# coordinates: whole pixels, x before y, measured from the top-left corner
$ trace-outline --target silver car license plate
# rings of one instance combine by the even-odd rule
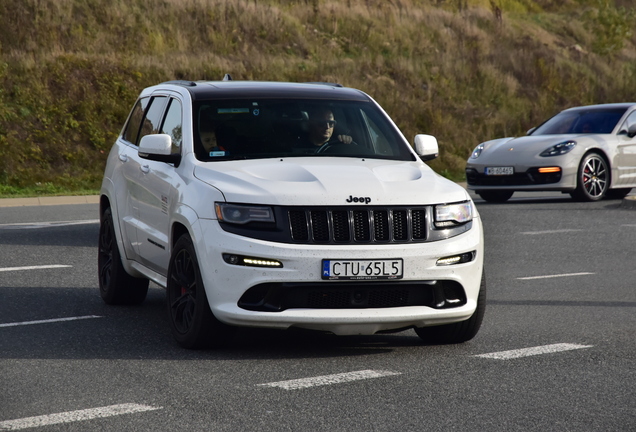
[[[401,279],[403,276],[403,261],[400,257],[396,259],[366,260],[357,259],[349,260],[328,260],[326,259],[322,261],[322,279],[337,280],[365,280],[388,279]]]
[[[492,176],[501,175],[513,175],[514,173],[514,167],[510,166],[505,166],[507,167],[486,167],[485,170],[485,175],[494,175]]]

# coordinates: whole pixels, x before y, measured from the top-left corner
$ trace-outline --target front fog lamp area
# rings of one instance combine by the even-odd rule
[[[222,222],[237,224],[246,224],[250,222],[275,222],[274,213],[272,207],[262,206],[236,205],[237,204],[221,203],[216,202],[215,205],[215,210],[218,220]]]
[[[472,204],[469,200],[464,202],[444,205],[439,205],[435,207],[435,228],[447,228],[464,224],[471,221],[473,217],[472,213]]]
[[[284,266],[280,261],[255,257],[250,257],[239,255],[225,253],[222,255],[225,262],[232,265],[255,267],[277,268],[281,268]]]
[[[444,266],[460,264],[470,262],[475,259],[476,251],[472,251],[465,253],[461,254],[442,258],[438,259],[436,263],[437,266]]]
[[[561,168],[559,167],[541,167],[537,169],[540,174],[548,174],[559,173],[561,172]]]

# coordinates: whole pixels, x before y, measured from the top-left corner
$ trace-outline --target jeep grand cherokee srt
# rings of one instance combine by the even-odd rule
[[[176,341],[185,348],[215,347],[226,343],[237,326],[279,328],[293,327],[332,332],[339,335],[367,334],[411,328],[426,342],[458,343],[471,339],[479,329],[484,314],[486,289],[483,266],[483,233],[479,214],[465,189],[433,172],[424,162],[438,156],[438,143],[431,135],[415,135],[413,148],[390,118],[374,100],[362,91],[326,83],[245,82],[225,80],[216,82],[173,81],[146,88],[141,93],[109,155],[101,190],[98,266],[100,293],[107,304],[139,304],[145,299],[150,280],[166,289],[169,321]],[[324,142],[313,140],[316,127]]]

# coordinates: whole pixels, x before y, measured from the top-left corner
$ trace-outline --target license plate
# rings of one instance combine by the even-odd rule
[[[486,167],[485,171],[485,175],[513,175],[514,173],[514,167]]]
[[[322,279],[337,280],[365,280],[388,279],[401,279],[403,276],[403,259],[396,259],[370,260],[322,260]]]

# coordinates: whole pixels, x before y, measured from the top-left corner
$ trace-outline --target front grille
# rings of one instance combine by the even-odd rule
[[[433,206],[407,207],[368,206],[313,206],[309,207],[289,206],[272,206],[275,216],[275,224],[264,222],[252,222],[245,224],[235,224],[218,221],[223,230],[241,236],[268,241],[292,244],[360,245],[402,243],[430,242],[442,240],[462,234],[471,229],[472,221],[450,227],[436,228],[433,222]]]
[[[296,242],[323,243],[382,243],[420,241],[426,241],[426,208],[396,208],[364,209],[320,208],[318,209],[290,209],[287,213],[292,240]]]

